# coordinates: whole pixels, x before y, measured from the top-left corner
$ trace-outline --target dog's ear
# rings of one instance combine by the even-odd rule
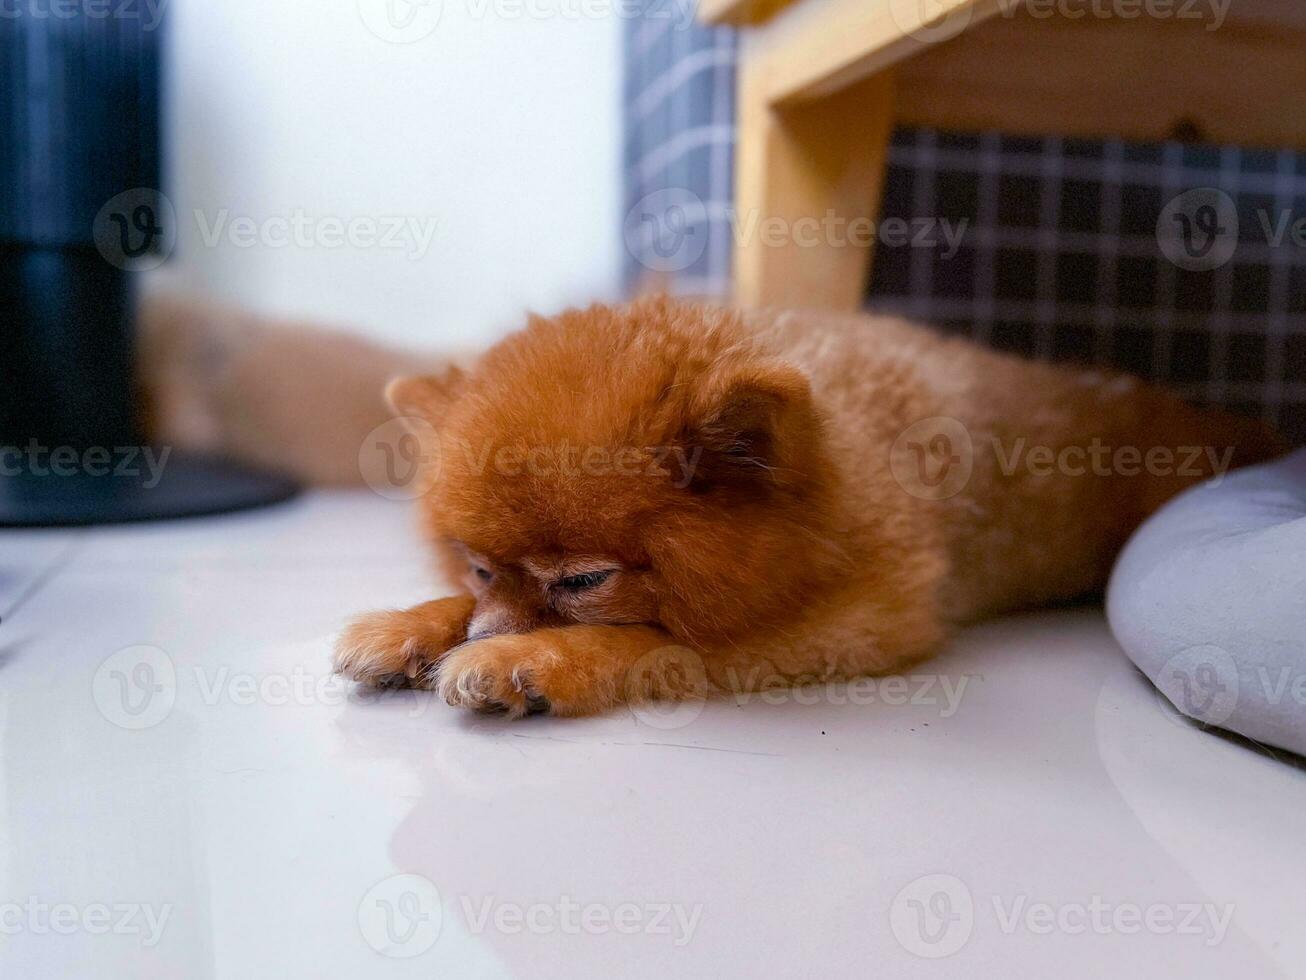
[[[396,377],[386,385],[385,397],[394,414],[400,418],[417,418],[429,423],[437,423],[457,397],[465,381],[465,373],[457,366],[449,366],[439,374]]]
[[[691,458],[701,449],[690,486],[699,492],[723,486],[762,489],[790,485],[801,478],[813,453],[817,450],[819,424],[812,404],[809,380],[802,371],[781,361],[762,360],[722,370],[699,391],[693,403],[686,443]]]

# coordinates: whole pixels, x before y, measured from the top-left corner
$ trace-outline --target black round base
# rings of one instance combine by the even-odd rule
[[[14,447],[0,457],[0,527],[63,527],[159,520],[225,513],[282,502],[294,496],[298,487],[285,478],[253,471],[227,461],[148,448],[76,453],[66,450],[62,457],[50,453],[14,455]]]

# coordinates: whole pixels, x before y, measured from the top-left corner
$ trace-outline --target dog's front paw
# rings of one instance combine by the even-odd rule
[[[491,713],[504,713],[513,718],[542,713],[568,714],[581,713],[576,683],[580,679],[566,677],[564,652],[549,637],[550,630],[532,633],[500,635],[468,643],[451,652],[439,666],[439,692],[449,704]]]
[[[463,641],[475,600],[469,595],[431,601],[407,610],[391,610],[364,615],[352,621],[342,633],[336,645],[334,670],[362,683],[380,687],[409,686],[428,688],[433,687],[435,666],[446,651]]]

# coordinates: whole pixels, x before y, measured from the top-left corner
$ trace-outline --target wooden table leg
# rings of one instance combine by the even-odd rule
[[[738,86],[734,260],[735,300],[741,304],[852,310],[860,309],[868,277],[894,110],[892,71],[886,70],[828,96],[777,106],[771,103],[767,57],[750,58],[745,40]]]

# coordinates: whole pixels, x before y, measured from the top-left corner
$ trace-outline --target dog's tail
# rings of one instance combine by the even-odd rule
[[[975,368],[954,411],[975,432],[973,474],[948,508],[961,616],[967,619],[1007,609],[1068,599],[1098,590],[1104,584],[1119,551],[1142,521],[1172,498],[1198,482],[1223,476],[1228,470],[1273,458],[1287,448],[1281,437],[1265,423],[1216,408],[1192,406],[1170,392],[1116,372],[1023,362],[1003,355],[986,354],[974,359]]]
[[[152,443],[227,457],[288,475],[312,486],[349,486],[363,483],[359,454],[370,434],[392,417],[382,394],[388,380],[396,375],[435,372],[458,359],[390,349],[340,331],[260,317],[177,296],[155,295],[143,298],[138,319],[138,401],[143,407],[142,427]]]

